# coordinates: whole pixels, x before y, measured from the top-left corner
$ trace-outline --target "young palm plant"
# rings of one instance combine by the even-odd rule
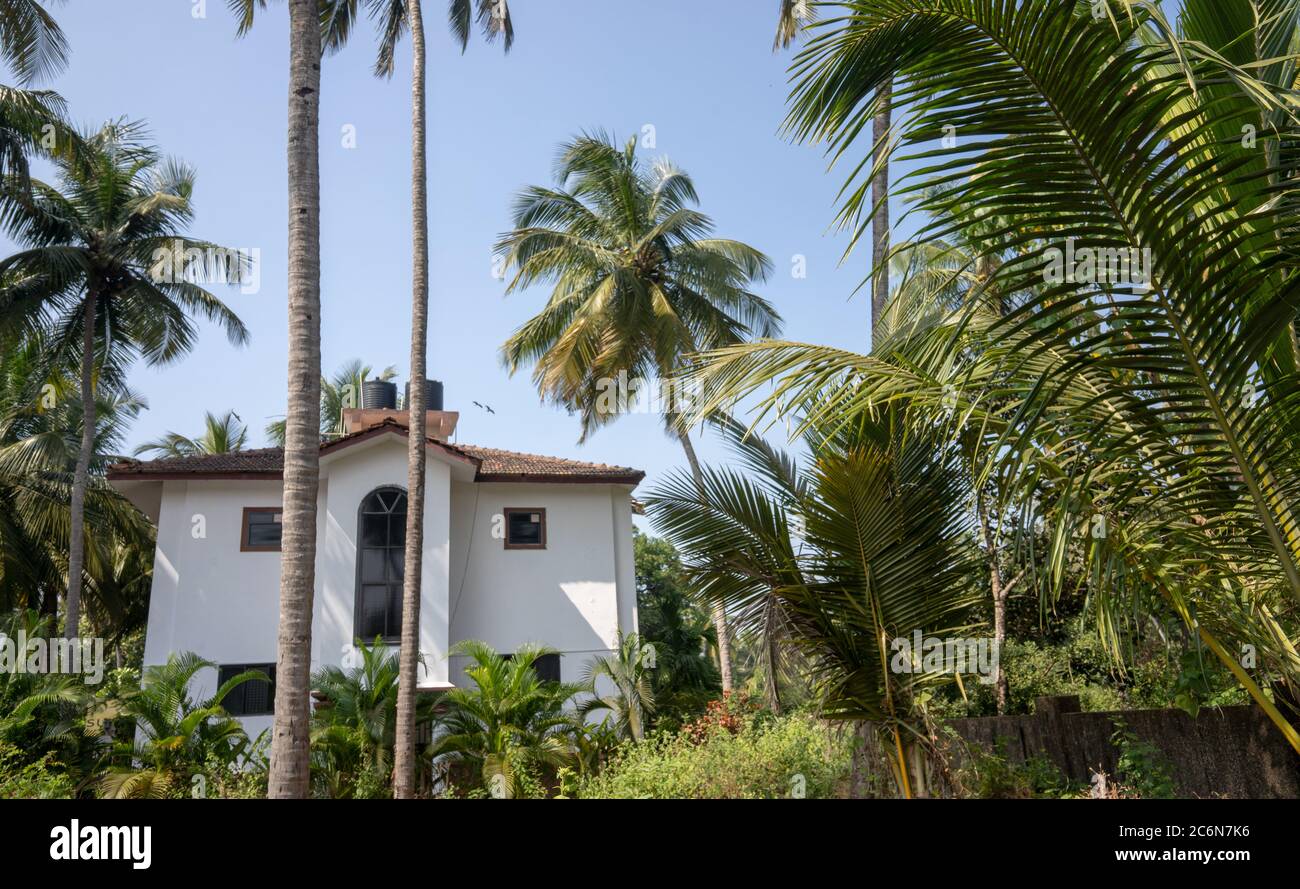
[[[928,637],[964,637],[977,595],[972,579],[979,562],[971,544],[961,463],[954,449],[877,424],[857,422],[851,427],[815,427],[805,439],[810,454],[804,469],[777,451],[740,440],[740,457],[751,472],[706,468],[700,486],[678,472],[650,493],[646,508],[654,524],[683,552],[684,562],[710,598],[728,603],[743,629],[771,645],[787,646],[808,661],[821,711],[831,718],[874,721],[888,734],[899,791],[906,796],[926,793],[923,752],[927,743],[916,695],[922,686],[954,679],[950,673],[897,671],[895,641],[919,632]]]
[[[584,670],[583,681],[589,685],[593,697],[579,705],[579,713],[584,716],[601,711],[608,711],[614,722],[614,727],[619,736],[636,741],[642,740],[655,711],[655,700],[650,676],[657,665],[654,646],[644,642],[636,632],[625,634],[619,631],[616,654],[597,656],[590,661]],[[602,685],[607,686],[602,694]]]
[[[224,454],[243,450],[247,442],[247,429],[235,411],[228,411],[220,417],[210,412],[205,412],[205,430],[200,436],[193,438],[174,432],[168,432],[162,439],[142,444],[135,449],[134,453],[137,457],[147,454],[157,457],[180,457],[209,454]]]
[[[390,783],[396,734],[396,714],[399,674],[398,653],[376,640],[374,645],[357,645],[361,663],[349,668],[329,666],[313,675],[313,694],[320,700],[313,712],[312,743],[313,783],[319,794],[331,798],[384,795]],[[426,695],[421,698],[420,720],[426,723],[432,716],[432,699]]]
[[[472,662],[465,673],[474,686],[453,688],[442,697],[446,710],[441,717],[432,750],[433,761],[466,766],[496,797],[513,798],[525,794],[531,780],[547,769],[557,769],[573,763],[573,752],[569,737],[574,727],[565,703],[586,689],[584,685],[542,681],[532,666],[536,659],[555,651],[540,645],[522,645],[508,660],[483,642],[469,640],[454,645],[451,654],[468,656]]]
[[[32,181],[30,194],[11,191],[0,215],[0,223],[22,249],[0,263],[0,273],[24,281],[24,286],[0,295],[0,323],[21,331],[47,325],[55,356],[79,356],[83,425],[81,446],[72,483],[65,634],[70,638],[77,635],[85,558],[85,505],[96,430],[95,369],[109,363],[122,366],[138,355],[152,365],[175,361],[191,348],[197,332],[193,317],[202,317],[222,325],[232,343],[243,344],[248,333],[235,314],[209,291],[178,274],[159,275],[159,257],[193,248],[202,251],[216,246],[192,238],[184,231],[193,218],[193,170],[176,161],[164,161],[154,147],[142,141],[140,124],[114,123],[84,137],[83,151],[75,157],[56,159],[60,187]]]
[[[270,681],[262,671],[245,671],[223,682],[210,697],[197,701],[192,698],[190,686],[199,671],[216,669],[217,665],[189,652],[170,655],[166,664],[146,667],[138,690],[123,695],[117,715],[134,720],[139,740],[117,742],[116,754],[120,762],[100,780],[99,795],[109,798],[156,798],[190,793],[192,778],[211,762],[230,767],[240,765],[254,749],[240,722],[227,714],[221,703],[236,688],[248,681]]]
[[[749,289],[770,274],[771,261],[756,249],[736,241],[709,237],[713,221],[693,207],[699,200],[691,178],[664,158],[648,166],[637,158],[635,138],[620,150],[607,135],[583,135],[562,147],[556,162],[556,188],[531,187],[518,194],[514,209],[514,228],[496,245],[508,271],[514,269],[507,293],[546,281],[554,285],[545,309],[518,329],[502,347],[503,362],[512,374],[525,365],[533,365],[533,380],[545,399],[579,412],[583,438],[629,409],[627,383],[665,382],[688,367],[693,353],[777,334],[781,319],[769,303]],[[696,477],[699,464],[688,434],[677,426],[682,399],[670,398],[661,404],[666,427],[680,442]],[[731,688],[731,661],[725,611],[714,612],[724,690]]]

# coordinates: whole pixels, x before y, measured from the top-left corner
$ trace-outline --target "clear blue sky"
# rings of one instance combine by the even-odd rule
[[[843,170],[828,171],[820,148],[794,145],[780,139],[789,55],[771,53],[776,0],[512,0],[517,42],[508,55],[476,38],[463,56],[447,34],[442,0],[428,0],[425,15],[429,41],[429,157],[432,264],[429,375],[445,381],[448,409],[461,411],[458,441],[633,466],[648,470],[647,484],[683,462],[679,445],[663,436],[657,416],[626,416],[579,447],[577,420],[540,402],[525,373],[509,379],[498,363],[497,346],[545,301],[541,288],[504,298],[502,282],[492,277],[491,245],[508,224],[512,194],[526,184],[548,183],[556,145],[581,129],[606,128],[625,138],[652,124],[657,150],[690,172],[720,235],[748,242],[772,256],[777,272],[762,291],[782,313],[788,338],[866,350],[869,326],[868,299],[850,295],[870,261],[865,249],[839,268],[846,237],[828,231]],[[262,281],[258,295],[217,288],[252,330],[248,347],[234,349],[216,329],[206,329],[194,353],[164,370],[136,367],[131,381],[151,405],[131,432],[132,445],[171,430],[198,433],[204,410],[237,410],[261,445],[265,423],[285,410],[287,9],[274,2],[249,36],[238,40],[224,0],[208,0],[201,19],[192,0],[72,0],[52,7],[72,46],[71,67],[51,84],[67,99],[73,119],[88,126],[118,116],[147,120],[159,146],[198,168],[196,235],[227,245],[261,249]],[[379,368],[392,363],[406,379],[410,298],[409,47],[405,44],[392,82],[372,77],[374,33],[367,22],[344,53],[325,59],[321,113],[323,365],[327,373],[356,356]],[[795,253],[807,257],[806,279],[790,274]],[[702,457],[723,460],[724,448],[705,441]],[[344,125],[356,126],[356,148],[341,145]],[[495,416],[476,409],[471,400],[492,405]]]

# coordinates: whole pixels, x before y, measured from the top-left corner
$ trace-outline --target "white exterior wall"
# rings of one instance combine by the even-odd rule
[[[608,485],[472,483],[451,483],[451,642],[472,639],[484,641],[500,652],[509,653],[528,642],[542,643],[562,651],[561,676],[564,681],[577,681],[591,656],[614,650],[620,626],[628,633],[636,628],[630,492],[626,488]],[[493,524],[509,507],[546,509],[546,549],[506,549],[504,539],[493,535]],[[463,674],[466,658],[454,657],[450,672],[454,684]]]
[[[421,637],[421,685],[456,683],[463,677],[463,658],[447,659],[449,646],[462,639],[479,638],[502,652],[511,652],[526,642],[541,642],[562,651],[562,679],[575,681],[592,655],[613,650],[618,629],[636,629],[630,493],[626,487],[609,485],[476,483],[456,480],[457,469],[430,450],[427,470]],[[219,664],[275,662],[276,658],[280,553],[239,551],[243,507],[280,505],[282,488],[279,480],[219,480],[161,481],[157,544],[144,664],[161,664],[172,652],[191,651]],[[404,437],[383,436],[328,456],[322,462],[312,668],[341,664],[353,639],[358,508],[363,498],[379,486],[406,488],[406,442]],[[547,515],[546,550],[508,550],[492,532],[492,519],[507,507],[545,508]],[[195,698],[211,693],[217,684],[214,670],[196,681]],[[243,719],[252,735],[271,725],[271,716]]]
[[[271,663],[276,661],[279,579],[279,553],[239,552],[243,507],[279,505],[283,495],[280,481],[195,480],[163,482],[150,606],[145,642],[144,665],[163,664],[173,652],[192,651],[218,664]],[[191,693],[198,700],[216,691],[216,670],[200,673]],[[250,717],[244,721],[252,735],[271,725],[271,717]]]

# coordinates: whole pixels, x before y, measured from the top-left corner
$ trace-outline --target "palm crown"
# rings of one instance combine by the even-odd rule
[[[56,350],[80,342],[84,302],[94,299],[103,352],[121,365],[138,353],[150,363],[168,363],[190,350],[197,332],[191,316],[199,316],[223,326],[232,343],[244,344],[248,331],[232,311],[207,289],[179,274],[158,275],[159,257],[192,250],[222,249],[191,237],[184,231],[193,218],[194,170],[177,161],[164,159],[144,141],[142,125],[117,121],[85,136],[85,156],[57,159],[60,188],[33,180],[31,196],[12,195],[0,216],[0,224],[24,249],[3,260],[3,270],[32,280],[33,286],[5,294],[5,317],[29,328],[49,322]]]
[[[714,223],[695,207],[699,199],[690,177],[663,158],[648,166],[637,157],[635,138],[619,150],[607,135],[584,135],[563,146],[556,163],[556,188],[528,187],[515,199],[514,230],[501,237],[496,250],[514,274],[507,292],[544,281],[555,285],[544,309],[511,336],[501,349],[504,363],[512,373],[524,364],[534,364],[534,379],[544,397],[581,412],[584,437],[613,416],[599,407],[600,381],[619,378],[666,379],[684,366],[694,352],[736,343],[752,336],[769,337],[778,331],[781,319],[770,304],[748,288],[766,278],[772,265],[765,255],[739,241],[709,238]]]

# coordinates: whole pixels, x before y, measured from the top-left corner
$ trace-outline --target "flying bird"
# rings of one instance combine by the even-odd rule
[[[491,406],[489,405],[482,404],[476,401],[472,401],[472,404],[486,411],[491,414],[495,414],[495,412]]]

